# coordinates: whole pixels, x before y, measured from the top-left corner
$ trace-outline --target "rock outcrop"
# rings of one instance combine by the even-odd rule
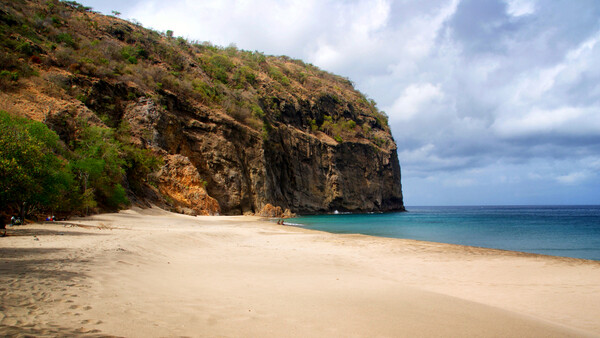
[[[206,182],[200,176],[196,168],[190,162],[188,158],[180,155],[165,155],[166,163],[157,174],[158,189],[179,212],[191,215],[220,215],[220,208],[218,202],[213,198],[208,195],[205,189]]]
[[[277,218],[286,218],[295,217],[295,214],[290,211],[290,209],[286,209],[284,212],[281,207],[277,206],[274,206],[268,203],[257,213],[257,215],[262,217]]]

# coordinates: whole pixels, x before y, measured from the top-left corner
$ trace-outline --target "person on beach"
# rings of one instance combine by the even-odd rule
[[[13,226],[22,224],[21,223],[21,221],[19,217],[13,216],[11,218],[11,225]]]

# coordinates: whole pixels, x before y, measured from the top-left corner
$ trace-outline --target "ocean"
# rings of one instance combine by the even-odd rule
[[[408,212],[399,213],[351,214],[337,214],[302,216],[289,221],[298,226],[334,233],[355,233],[383,237],[399,238],[491,248],[550,255],[596,260],[600,261],[600,206],[459,206],[431,207],[407,207]]]

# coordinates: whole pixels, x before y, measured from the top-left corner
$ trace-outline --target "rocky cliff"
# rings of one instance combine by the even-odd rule
[[[166,204],[182,212],[197,214],[233,214],[256,213],[268,204],[299,213],[329,212],[334,210],[362,212],[403,210],[400,168],[395,145],[384,114],[346,79],[320,70],[312,65],[285,57],[266,56],[258,52],[241,51],[232,46],[224,48],[173,37],[171,32],[159,33],[114,17],[103,16],[74,2],[42,1],[16,1],[0,4],[0,22],[3,65],[0,99],[3,103],[0,109],[46,122],[66,143],[77,134],[75,125],[67,129],[68,121],[83,120],[87,123],[129,132],[138,147],[150,149],[164,159],[163,167],[145,181],[145,188],[131,193],[134,200]]]

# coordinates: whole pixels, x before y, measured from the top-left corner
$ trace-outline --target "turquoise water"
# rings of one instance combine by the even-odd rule
[[[290,220],[298,226],[335,233],[356,233],[375,236],[411,239],[483,247],[586,259],[600,260],[600,206],[485,206],[481,207],[407,207],[407,213],[359,214],[346,214],[303,216]]]

